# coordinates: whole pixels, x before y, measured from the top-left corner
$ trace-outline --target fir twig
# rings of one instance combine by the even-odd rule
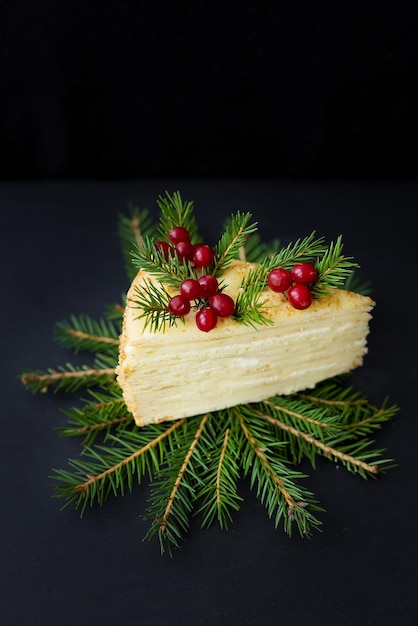
[[[321,522],[310,511],[318,511],[322,510],[309,491],[299,486],[296,481],[305,478],[304,474],[291,468],[274,452],[280,443],[275,440],[267,430],[260,428],[256,415],[251,415],[251,419],[244,419],[244,413],[235,408],[234,412],[238,421],[243,434],[243,441],[241,455],[243,467],[245,475],[250,475],[250,485],[256,489],[257,495],[265,506],[270,517],[274,517],[274,521],[276,528],[282,520],[285,532],[290,536],[294,522],[302,536],[310,536],[313,528],[319,529]]]
[[[95,320],[89,316],[85,315],[76,316],[72,315],[69,320],[65,320],[57,323],[56,327],[55,336],[57,343],[63,347],[73,350],[76,354],[84,350],[92,352],[109,352],[117,356],[119,344],[119,339],[120,325],[104,318]]]
[[[64,390],[68,392],[74,392],[83,387],[98,385],[96,386],[106,385],[115,378],[115,372],[116,364],[114,359],[110,359],[105,355],[98,355],[95,360],[93,367],[87,365],[79,366],[75,366],[70,363],[57,366],[55,369],[49,368],[45,371],[37,370],[28,370],[21,375],[21,381],[27,388],[34,392],[46,392],[50,390],[56,392],[60,390]]]
[[[140,312],[137,319],[145,319],[144,328],[149,327],[152,332],[165,331],[167,327],[175,326],[180,319],[184,324],[184,318],[175,316],[170,313],[168,307],[170,295],[163,285],[157,285],[150,281],[146,281],[140,286],[135,286],[135,296],[130,304],[133,308],[137,308]]]
[[[214,249],[215,255],[215,262],[212,270],[213,276],[220,276],[231,264],[232,260],[239,256],[240,249],[244,247],[249,236],[256,231],[257,227],[256,223],[249,223],[252,218],[251,213],[244,213],[239,212],[231,216],[230,222],[227,225],[224,233]]]
[[[198,229],[194,214],[194,203],[190,201],[183,201],[181,195],[178,191],[170,194],[166,190],[166,196],[158,196],[157,203],[161,211],[158,229],[158,233],[163,240],[167,239],[169,231],[174,227],[179,226],[186,228],[190,235],[192,241],[196,241],[198,234]]]
[[[122,255],[124,261],[126,273],[130,282],[134,279],[136,272],[136,268],[132,262],[132,252],[136,247],[141,248],[144,237],[154,237],[157,227],[151,217],[148,208],[141,209],[132,203],[128,203],[128,215],[119,214],[118,225],[118,232]]]
[[[318,258],[315,265],[318,273],[318,279],[312,289],[314,297],[319,298],[330,293],[334,288],[342,288],[352,273],[360,266],[353,261],[352,257],[347,257],[342,254],[343,248],[342,236],[340,235],[335,242],[331,242],[327,249],[323,253],[320,259]]]
[[[202,527],[210,527],[216,519],[222,529],[227,529],[233,520],[232,512],[239,510],[242,499],[238,494],[237,488],[240,477],[240,469],[238,452],[239,448],[237,437],[237,427],[236,420],[231,419],[227,412],[222,412],[221,415],[212,415],[203,435],[207,449],[212,452],[206,456],[206,469],[202,474],[202,485],[196,494],[196,500],[201,503],[195,514],[203,513]],[[223,424],[222,428],[216,427],[220,418]]]
[[[59,483],[56,490],[56,496],[66,499],[63,509],[72,503],[83,514],[87,506],[91,506],[96,503],[100,505],[111,495],[124,494],[126,488],[131,492],[135,477],[139,484],[146,475],[150,478],[158,471],[167,451],[163,446],[164,440],[168,440],[170,449],[170,437],[177,429],[181,428],[183,421],[179,420],[168,426],[156,428],[151,426],[143,429],[136,429],[113,435],[108,435],[115,445],[109,446],[89,446],[84,448],[83,459],[70,459],[69,464],[72,470],[55,469],[51,479]]]
[[[242,281],[236,302],[234,316],[237,322],[254,327],[261,325],[271,325],[274,323],[264,315],[265,304],[261,298],[267,282],[268,269],[271,262],[267,260],[257,265],[249,271],[246,278]]]
[[[68,426],[56,428],[64,437],[82,437],[84,446],[90,446],[99,434],[104,434],[103,441],[106,442],[108,436],[112,429],[116,428],[119,430],[131,426],[133,422],[133,417],[127,410],[118,385],[114,385],[110,384],[105,390],[88,389],[89,397],[85,399],[81,399],[82,406],[76,406],[62,411],[67,418]]]
[[[196,430],[184,431],[185,440],[181,448],[173,452],[166,460],[164,471],[158,475],[158,480],[151,484],[152,491],[150,500],[151,504],[148,511],[148,515],[153,521],[145,539],[150,539],[157,534],[159,538],[161,553],[168,551],[171,555],[173,547],[179,547],[179,542],[188,530],[190,517],[193,507],[197,486],[202,485],[202,480],[198,469],[202,464],[201,458],[196,453],[196,448],[200,441],[206,422],[209,418],[209,413],[192,422],[197,423]]]

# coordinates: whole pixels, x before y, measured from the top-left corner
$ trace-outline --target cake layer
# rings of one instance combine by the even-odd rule
[[[138,316],[140,312],[134,302],[136,288],[151,277],[143,272],[139,272],[128,293],[120,345],[120,355],[117,373],[125,401],[139,426],[149,423],[176,419],[218,410],[240,404],[261,401],[275,395],[284,395],[312,387],[322,380],[348,371],[360,365],[367,350],[366,341],[374,302],[368,297],[342,290],[334,290],[332,294],[312,303],[307,310],[297,310],[291,307],[284,295],[272,292],[268,287],[263,294],[266,315],[274,324],[255,327],[240,324],[232,318],[220,318],[215,328],[206,334],[196,327],[193,312],[187,314],[184,325],[181,321],[164,331],[152,332]],[[254,264],[236,261],[223,275],[222,279],[226,286],[224,292],[236,299],[242,279]]]

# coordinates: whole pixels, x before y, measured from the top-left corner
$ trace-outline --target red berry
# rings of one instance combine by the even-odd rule
[[[186,260],[187,261],[192,261],[194,249],[193,245],[189,242],[185,241],[181,241],[175,244],[175,249],[178,257],[180,261]]]
[[[196,315],[196,325],[201,331],[208,332],[216,326],[217,322],[217,315],[215,311],[208,307],[199,310]]]
[[[184,316],[188,314],[191,308],[190,301],[182,295],[176,295],[170,299],[168,306],[170,313],[175,316]]]
[[[187,229],[183,227],[179,226],[178,226],[171,228],[168,234],[169,239],[172,243],[176,244],[182,241],[186,241],[189,242],[190,240],[190,235]]]
[[[312,304],[313,298],[312,294],[310,290],[306,285],[300,284],[295,284],[289,288],[287,295],[289,303],[296,309],[302,310],[308,308]]]
[[[194,300],[202,296],[201,290],[202,292],[201,286],[198,281],[198,280],[190,278],[183,281],[180,286],[180,294],[189,300]]]
[[[204,274],[198,278],[198,282],[200,286],[201,290],[201,295],[208,298],[217,293],[219,284],[217,279],[212,275],[208,274]]]
[[[217,293],[210,298],[210,308],[220,317],[226,317],[230,316],[234,313],[235,307],[234,301],[231,296],[223,293]]]
[[[294,265],[291,272],[294,282],[305,285],[312,285],[316,281],[317,277],[317,271],[315,267],[311,264],[306,262],[301,262]]]
[[[156,241],[155,245],[157,249],[163,258],[167,261],[170,255],[172,255],[174,251],[174,248],[168,242],[164,241]]]
[[[196,267],[207,267],[213,262],[214,258],[214,251],[209,245],[205,244],[200,244],[194,247],[193,262]]]
[[[268,284],[271,289],[275,292],[282,293],[289,289],[293,282],[293,278],[291,272],[283,268],[276,268],[269,273],[268,278]]]

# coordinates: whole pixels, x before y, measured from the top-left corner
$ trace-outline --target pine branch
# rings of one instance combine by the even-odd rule
[[[119,214],[118,219],[118,233],[121,246],[122,256],[125,264],[125,268],[129,281],[132,281],[136,273],[136,269],[132,262],[132,251],[136,246],[140,248],[142,244],[143,237],[153,237],[157,229],[150,216],[147,208],[141,209],[129,202],[128,207],[128,215]]]
[[[131,306],[140,310],[137,319],[145,319],[144,328],[149,327],[152,332],[165,331],[167,326],[170,327],[175,326],[180,321],[184,322],[184,317],[173,316],[168,309],[170,294],[161,283],[158,285],[150,281],[146,281],[140,286],[135,286],[135,297],[132,299]]]
[[[126,295],[125,293],[121,295],[121,304],[117,303],[110,304],[105,307],[105,314],[107,319],[113,321],[118,321],[120,326],[122,321],[124,312],[126,305]]]
[[[269,517],[273,517],[276,528],[282,520],[285,532],[290,536],[295,522],[301,536],[310,536],[313,528],[319,529],[321,523],[310,511],[322,511],[309,491],[297,485],[295,481],[307,477],[300,472],[289,468],[275,451],[281,445],[257,419],[256,415],[252,415],[251,419],[245,419],[244,412],[237,409],[233,409],[243,434],[240,455],[245,476],[249,474],[251,487],[256,489],[256,493],[262,503],[266,507]]]
[[[120,326],[107,319],[101,319],[95,320],[86,315],[82,315],[78,316],[72,315],[69,320],[65,320],[57,323],[55,333],[55,338],[58,344],[62,347],[72,349],[76,354],[84,350],[92,352],[108,352],[116,356],[118,354]]]
[[[183,444],[166,457],[166,463],[163,470],[158,476],[158,480],[151,484],[151,504],[148,510],[148,517],[154,520],[144,540],[149,540],[157,534],[159,539],[161,554],[168,552],[171,556],[173,548],[178,548],[180,541],[189,528],[190,518],[193,508],[197,489],[203,485],[199,470],[203,464],[197,450],[203,431],[210,414],[190,420],[197,428],[183,431],[185,435]]]
[[[67,416],[68,420],[68,425],[64,427],[58,427],[57,430],[62,435],[66,437],[83,437],[83,444],[86,446],[91,445],[99,434],[103,436],[103,442],[108,441],[108,436],[112,429],[118,429],[119,430],[132,426],[133,422],[133,416],[128,412],[121,393],[120,387],[116,384],[107,386],[106,392],[92,389],[88,389],[90,397],[86,399],[81,399],[82,407],[73,407],[68,410],[62,410],[63,414]]]
[[[271,325],[274,323],[264,315],[264,310],[266,306],[261,297],[267,283],[267,278],[269,270],[270,262],[266,260],[250,270],[245,279],[242,281],[236,302],[234,316],[235,320],[242,324],[251,326],[255,328],[260,325]]]
[[[56,392],[60,390],[64,390],[68,392],[74,392],[83,387],[92,386],[100,386],[105,385],[115,379],[115,373],[116,363],[114,358],[112,359],[105,355],[97,355],[93,367],[87,365],[79,366],[75,366],[70,363],[58,366],[54,369],[50,368],[46,371],[36,370],[27,370],[20,377],[22,383],[29,389],[35,393],[40,392],[44,393],[50,390]]]
[[[372,290],[370,281],[362,279],[356,274],[355,268],[347,277],[344,283],[343,288],[346,290],[352,291],[364,295],[371,296]]]
[[[227,529],[232,521],[232,511],[238,511],[242,499],[237,492],[237,485],[240,478],[240,471],[238,453],[239,446],[236,438],[237,434],[236,420],[231,421],[227,413],[213,414],[203,434],[202,439],[209,453],[206,458],[207,469],[201,475],[203,486],[196,492],[196,500],[202,503],[196,513],[203,513],[202,528],[210,527],[216,519],[222,529]],[[219,420],[222,420],[222,428],[218,428]]]
[[[249,236],[257,230],[257,223],[249,223],[252,218],[251,212],[243,214],[239,212],[231,216],[230,222],[227,225],[224,233],[219,241],[214,248],[215,256],[215,262],[211,273],[215,276],[220,276],[231,264],[232,260],[239,256],[240,249],[244,247]]]
[[[178,441],[174,436],[171,443],[170,438],[176,430],[182,427],[184,420],[179,420],[168,426],[150,426],[146,428],[127,430],[114,435],[110,434],[108,438],[112,440],[111,446],[85,446],[81,459],[69,459],[69,465],[73,470],[55,469],[51,479],[58,482],[55,492],[56,498],[63,498],[65,502],[62,509],[72,504],[83,515],[87,506],[102,505],[110,495],[123,495],[126,490],[132,491],[134,480],[140,484],[145,475],[150,479],[158,470],[167,453],[167,448],[164,448],[164,441],[168,439],[168,450],[171,451],[173,444]]]
[[[245,261],[258,263],[262,263],[266,258],[270,258],[282,247],[279,239],[275,239],[267,243],[262,241],[258,232],[253,232],[246,240],[243,249],[243,258],[240,250],[240,258]]]
[[[293,243],[289,243],[286,247],[282,248],[275,253],[271,255],[269,264],[267,267],[267,272],[277,267],[281,267],[290,270],[293,265],[298,262],[313,262],[311,260],[324,254],[327,248],[325,246],[323,237],[316,238],[316,231],[313,231],[311,234],[303,238],[299,238]]]
[[[195,241],[198,236],[198,230],[196,221],[194,215],[194,204],[190,201],[183,201],[179,191],[175,192],[171,195],[166,190],[166,197],[159,196],[157,203],[161,211],[160,219],[158,229],[158,233],[163,240],[167,240],[168,232],[174,227],[181,226],[187,229],[191,237],[191,241]]]
[[[318,273],[318,279],[312,289],[314,297],[319,298],[332,292],[333,289],[343,287],[355,269],[359,267],[358,263],[354,263],[352,257],[346,257],[342,254],[343,250],[342,236],[340,235],[335,242],[331,242],[328,248],[323,252],[322,257],[317,259],[315,266]]]
[[[364,478],[386,471],[393,466],[393,459],[382,459],[383,449],[372,450],[373,441],[366,439],[364,435],[381,426],[383,422],[391,418],[396,410],[395,406],[377,411],[369,404],[359,403],[355,405],[354,419],[353,415],[353,405],[338,405],[331,403],[315,408],[312,404],[312,397],[307,400],[292,396],[282,397],[273,398],[260,404],[260,409],[253,408],[255,413],[275,427],[273,434],[278,441],[286,442],[286,455],[293,463],[299,463],[305,456],[315,468],[317,455],[323,456],[345,465],[349,471],[360,474]],[[345,416],[348,411],[355,421],[348,428]]]
[[[137,268],[145,271],[157,278],[160,282],[177,289],[182,281],[187,278],[196,276],[193,265],[185,260],[180,260],[177,254],[171,254],[166,259],[156,246],[154,240],[150,238],[144,237],[141,248],[137,247],[132,253],[132,261]]]

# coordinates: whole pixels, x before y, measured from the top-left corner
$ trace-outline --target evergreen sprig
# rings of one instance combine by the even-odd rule
[[[184,318],[182,318],[171,315],[168,308],[170,297],[169,293],[162,284],[158,285],[150,281],[146,281],[140,286],[137,285],[134,290],[135,296],[130,304],[135,309],[139,309],[138,319],[144,318],[144,328],[149,327],[153,333],[162,330],[163,332],[169,327],[176,325],[179,320],[184,322]]]
[[[115,370],[117,363],[117,357],[113,357],[103,354],[97,354],[92,365],[74,365],[70,362],[45,370],[26,369],[21,377],[23,384],[34,393],[52,391],[56,392],[61,391],[74,392],[84,387],[100,386],[106,386],[115,379]]]
[[[321,257],[326,251],[327,247],[324,241],[324,237],[316,237],[316,231],[314,231],[303,238],[299,238],[294,242],[289,243],[284,247],[277,250],[270,258],[269,268],[282,267],[290,270],[295,263],[302,262],[312,262],[312,259]]]
[[[157,231],[157,226],[154,222],[147,207],[142,209],[132,203],[128,203],[127,211],[127,215],[120,213],[118,219],[118,232],[122,255],[124,262],[127,275],[129,280],[132,281],[136,274],[137,270],[136,266],[132,263],[132,253],[133,247],[137,247],[141,248],[142,244],[143,238],[147,238],[154,237]]]
[[[69,409],[62,409],[62,413],[67,417],[67,425],[56,429],[63,437],[81,437],[84,445],[88,446],[94,443],[99,435],[105,443],[111,431],[115,428],[119,431],[133,426],[133,418],[127,409],[119,387],[114,381],[99,389],[88,388],[88,398],[80,398],[81,406],[75,406]]]
[[[72,316],[68,320],[64,320],[56,324],[55,334],[56,340],[59,345],[65,348],[72,349],[76,354],[82,351],[109,353],[116,356],[118,355],[120,325],[105,317],[97,320],[86,315]]]
[[[215,246],[214,250],[215,254],[215,262],[212,271],[213,275],[217,277],[221,275],[231,264],[233,259],[238,257],[241,249],[245,247],[246,242],[252,233],[257,230],[257,224],[249,222],[252,218],[251,212],[243,213],[238,211],[236,214],[231,215],[229,222],[226,224],[225,231],[219,241]]]
[[[166,258],[157,248],[153,239],[149,237],[144,237],[140,247],[137,246],[132,252],[132,261],[137,268],[145,271],[157,278],[161,282],[174,288],[178,288],[181,282],[188,277],[195,276],[195,272],[191,263],[184,260],[180,260],[177,255],[170,255]]]
[[[319,298],[330,293],[332,289],[342,288],[353,273],[355,269],[359,268],[358,264],[354,262],[352,257],[347,257],[343,255],[343,246],[342,237],[340,234],[335,242],[331,242],[327,249],[323,252],[322,256],[318,258],[315,265],[318,273],[318,279],[312,289],[314,297]]]
[[[161,211],[158,229],[158,233],[163,240],[166,240],[169,232],[171,228],[178,226],[184,227],[189,233],[192,241],[196,241],[198,237],[198,228],[194,213],[194,203],[191,201],[184,201],[179,191],[177,191],[172,194],[166,191],[165,196],[158,196],[157,203]]]
[[[245,279],[242,280],[235,307],[234,317],[237,322],[256,328],[261,325],[270,325],[274,323],[264,315],[264,310],[266,305],[261,297],[267,283],[267,279],[271,262],[269,258],[258,264],[249,271]]]
[[[323,510],[312,493],[302,485],[306,475],[295,468],[305,459],[315,468],[318,458],[324,458],[363,478],[376,477],[396,465],[392,459],[385,457],[385,450],[375,446],[374,438],[382,427],[397,414],[398,408],[386,399],[378,407],[349,385],[349,375],[335,377],[318,384],[314,389],[188,418],[138,428],[127,408],[116,380],[117,350],[115,341],[125,301],[123,296],[120,305],[110,305],[102,318],[94,320],[87,316],[72,317],[56,326],[56,339],[63,348],[94,355],[92,365],[75,366],[69,363],[45,371],[27,370],[21,376],[22,383],[33,392],[60,391],[73,393],[86,388],[88,397],[79,399],[79,405],[62,411],[67,423],[57,429],[62,436],[80,438],[80,458],[69,459],[67,468],[53,469],[54,496],[63,501],[63,508],[72,505],[83,515],[88,506],[102,505],[110,497],[120,496],[147,480],[151,491],[148,510],[144,514],[152,522],[144,539],[159,538],[161,552],[172,554],[186,536],[193,516],[199,517],[203,528],[217,522],[225,530],[235,520],[242,500],[238,492],[239,480],[246,477],[277,528],[280,524],[289,536],[296,528],[303,537],[321,529]],[[252,257],[261,264],[247,279],[248,300],[241,298],[237,309],[243,318],[253,309],[245,324],[263,323],[260,294],[268,272],[273,265],[288,266],[299,260],[316,258],[321,278],[319,296],[326,290],[351,280],[352,260],[343,256],[341,240],[328,247],[314,233],[283,248],[274,245],[264,259],[259,256],[264,250],[255,232],[244,234],[247,222],[237,215],[230,223],[229,236],[221,240],[218,250],[222,251],[224,263],[228,264],[234,254]],[[125,252],[139,245],[144,255],[149,255],[151,222],[148,213],[135,210],[145,223],[120,218],[120,234]],[[175,194],[159,201],[164,207],[163,230],[170,224],[190,225],[192,206]],[[167,294],[150,289],[138,295],[141,306],[166,305]],[[177,222],[184,212],[187,219]]]

